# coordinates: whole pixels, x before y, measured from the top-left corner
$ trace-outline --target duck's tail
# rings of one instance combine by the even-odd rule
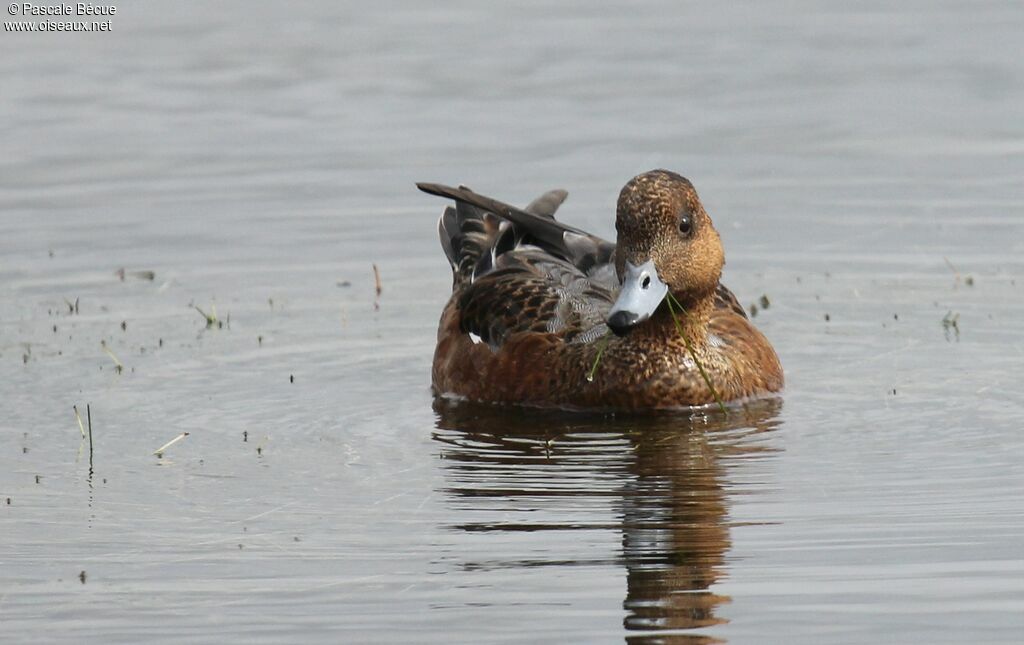
[[[523,210],[511,207],[477,194],[462,186],[457,189],[433,184],[419,183],[418,187],[425,192],[455,199],[455,206],[446,208],[439,219],[438,226],[440,241],[446,256],[452,266],[454,286],[467,282],[492,270],[500,255],[515,248],[522,239],[524,229],[554,224],[554,214],[568,194],[563,190],[550,190],[534,200]],[[520,217],[514,219],[509,217],[507,211],[512,211]],[[525,219],[517,232],[518,219]]]

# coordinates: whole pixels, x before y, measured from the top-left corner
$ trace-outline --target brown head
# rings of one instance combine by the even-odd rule
[[[655,170],[636,176],[622,189],[618,201],[616,223],[617,237],[616,266],[623,288],[609,315],[608,324],[617,334],[623,334],[652,315],[670,290],[680,302],[690,302],[712,294],[718,285],[724,263],[724,253],[719,236],[702,205],[692,184],[682,176],[666,170]]]

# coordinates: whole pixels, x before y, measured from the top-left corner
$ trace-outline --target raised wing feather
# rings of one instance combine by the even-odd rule
[[[610,262],[614,254],[615,244],[553,219],[554,211],[564,198],[564,191],[550,191],[533,202],[530,206],[538,208],[538,213],[518,208],[477,193],[465,187],[455,188],[439,184],[417,183],[418,187],[425,192],[454,199],[456,203],[456,214],[441,220],[442,242],[453,266],[462,267],[461,243],[468,233],[483,233],[485,228],[472,221],[484,222],[486,218],[479,216],[480,212],[491,214],[512,224],[516,243],[537,246],[587,272],[599,265]],[[466,277],[479,276],[484,272],[477,270]],[[486,228],[487,240],[496,231]],[[463,217],[461,211],[467,212],[467,216]]]

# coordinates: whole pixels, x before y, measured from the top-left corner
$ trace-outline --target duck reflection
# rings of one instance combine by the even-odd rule
[[[506,409],[437,401],[437,431],[433,437],[440,443],[448,499],[460,510],[475,511],[459,515],[479,520],[448,527],[463,531],[597,531],[606,536],[609,529],[621,532],[622,550],[611,555],[597,545],[601,540],[548,541],[549,552],[563,547],[577,555],[560,553],[555,557],[464,563],[468,567],[610,564],[625,565],[627,580],[624,626],[628,631],[649,633],[627,638],[628,642],[720,642],[703,635],[685,634],[687,630],[724,623],[718,609],[730,599],[711,590],[725,573],[725,558],[730,545],[728,510],[729,470],[743,460],[770,452],[758,435],[776,428],[782,400],[769,398],[731,411],[727,418],[716,411],[687,415],[640,417],[586,416]]]

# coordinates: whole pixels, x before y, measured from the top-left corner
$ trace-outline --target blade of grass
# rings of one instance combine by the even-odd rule
[[[587,375],[586,380],[589,382],[593,382],[596,371],[599,363],[604,351],[606,348],[611,336],[611,330],[609,329],[599,341],[600,345],[598,351],[591,369]]]
[[[698,358],[691,343],[684,333],[675,311],[677,307],[684,316],[688,316],[686,311],[670,291],[667,295],[666,301],[669,307],[669,311],[672,317],[678,332],[683,341],[686,348],[697,367],[704,381],[708,387],[721,411],[728,417],[728,411],[718,393],[714,387],[704,367]]]

